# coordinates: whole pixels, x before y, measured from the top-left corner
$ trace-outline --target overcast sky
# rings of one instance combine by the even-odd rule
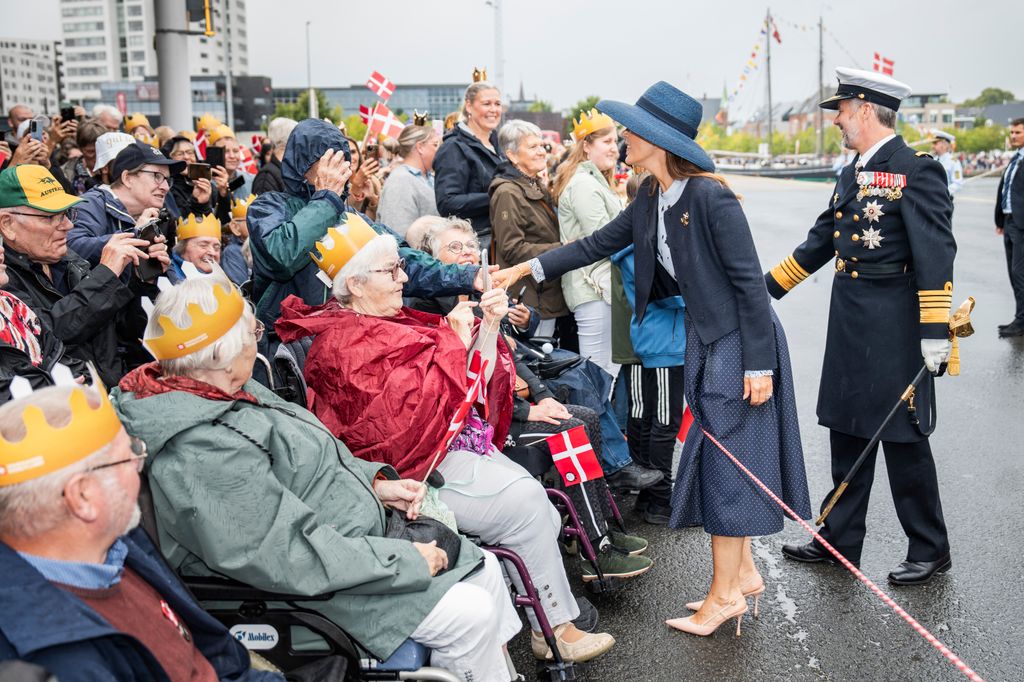
[[[755,43],[764,41],[760,33],[766,3],[753,0],[718,0],[714,2],[652,0],[503,0],[505,90],[516,95],[521,80],[528,97],[537,96],[562,109],[591,94],[633,102],[649,84],[663,78],[695,96],[720,96],[724,87],[734,90]],[[917,92],[949,92],[955,102],[976,95],[985,86],[1000,86],[1024,99],[1024,51],[1019,4],[1008,0],[936,0],[931,2],[775,0],[771,5],[783,43],[772,42],[773,93],[777,101],[804,98],[817,88],[817,17],[823,15],[826,88],[834,86],[833,68],[839,64],[871,68],[872,54],[877,51],[895,61],[895,77],[908,83]],[[251,73],[270,75],[275,86],[306,85],[305,23],[311,21],[312,82],[316,87],[362,83],[374,69],[398,83],[468,83],[473,66],[486,66],[495,79],[494,10],[483,0],[408,1],[247,0]],[[30,3],[0,0],[6,19],[0,33],[5,37],[59,38],[58,0],[36,0]],[[736,108],[749,111],[764,100],[763,56],[735,101]]]

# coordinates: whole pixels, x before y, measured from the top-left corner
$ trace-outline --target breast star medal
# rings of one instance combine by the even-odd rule
[[[881,247],[881,242],[884,238],[878,229],[871,227],[873,228],[862,229],[862,245],[871,250]]]
[[[880,204],[876,201],[870,201],[863,208],[864,217],[870,222],[879,222],[880,218],[885,215]]]

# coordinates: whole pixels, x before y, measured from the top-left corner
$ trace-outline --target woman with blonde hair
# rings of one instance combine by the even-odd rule
[[[411,125],[404,128],[398,138],[398,153],[403,161],[394,167],[384,183],[378,207],[378,219],[393,230],[404,236],[411,224],[424,215],[438,215],[434,192],[433,162],[441,141],[434,127],[426,125]]]
[[[757,599],[766,589],[751,555],[750,536],[774,534],[783,529],[784,514],[704,434],[711,434],[804,519],[811,515],[787,345],[782,326],[772,309],[750,229],[736,196],[715,172],[714,162],[694,140],[703,114],[700,102],[662,80],[648,89],[635,105],[603,100],[596,107],[626,126],[627,164],[650,170],[634,202],[615,219],[590,236],[493,275],[495,286],[509,287],[519,278],[530,274],[538,283],[605,258],[632,244],[635,248],[635,314],[641,322],[649,303],[672,291],[686,300],[685,392],[695,420],[685,440],[672,497],[671,527],[702,526],[711,537],[713,573],[707,598],[686,605],[697,612],[689,617],[668,619],[667,624],[686,633],[708,636],[727,620],[737,618],[737,632],[750,595]]]

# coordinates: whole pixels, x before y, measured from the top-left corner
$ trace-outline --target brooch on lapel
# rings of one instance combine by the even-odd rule
[[[857,182],[859,189],[856,198],[858,202],[867,196],[882,196],[891,201],[899,200],[902,196],[902,189],[908,185],[906,175],[900,174],[877,172],[861,172],[857,173]]]
[[[681,222],[684,227],[687,227],[689,224],[689,214],[688,212],[684,212],[681,217]]]
[[[835,204],[838,202],[839,198],[839,194],[837,191],[834,195],[833,200],[833,204]]]

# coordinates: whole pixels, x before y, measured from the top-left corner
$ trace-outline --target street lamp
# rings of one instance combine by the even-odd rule
[[[317,103],[312,84],[311,75],[310,33],[311,21],[306,20],[306,39],[307,73],[308,101],[308,112],[309,118],[318,118]]]

